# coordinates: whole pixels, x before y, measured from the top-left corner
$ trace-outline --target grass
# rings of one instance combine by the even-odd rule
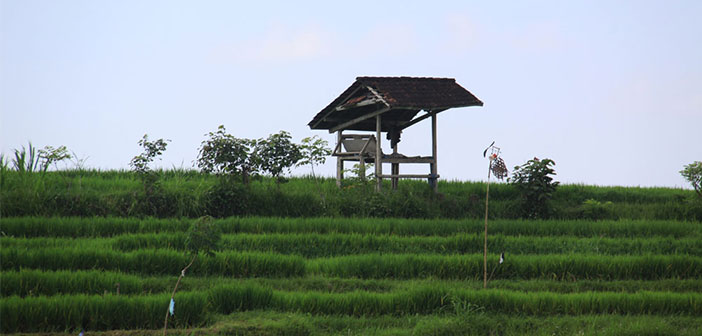
[[[49,248],[34,250],[10,249],[3,249],[3,270],[33,269],[52,270],[110,270],[148,275],[171,274],[178,274],[183,267],[189,263],[191,257],[184,253],[171,250],[142,250],[124,253],[108,250],[95,250],[78,248]],[[201,256],[196,264],[191,267],[190,272],[199,275],[216,275],[242,277],[280,277],[299,276],[306,273],[305,262],[301,257],[281,255],[270,253],[248,253],[222,252],[213,257]]]
[[[213,257],[200,257],[198,262],[190,270],[195,275],[217,275],[239,277],[285,277],[318,274],[329,276],[368,278],[394,278],[405,279],[433,277],[443,279],[474,279],[482,271],[482,254],[450,255],[422,254],[364,254],[306,260],[302,257],[268,252],[219,252]],[[645,255],[639,256],[619,255],[611,256],[587,254],[545,254],[541,255],[511,255],[509,262],[498,267],[494,273],[495,278],[518,279],[591,279],[612,280],[631,279],[652,280],[673,278],[686,279],[702,276],[702,257],[683,255]],[[172,250],[159,249],[122,252],[74,247],[70,248],[46,248],[35,250],[12,248],[3,249],[3,270],[33,269],[50,270],[107,270],[138,273],[146,275],[177,274],[181,268],[188,264],[189,257],[184,253]],[[490,255],[490,268],[495,267],[498,256]]]
[[[240,201],[212,205],[211,197],[219,183],[215,177],[184,169],[160,171],[159,191],[147,196],[135,175],[122,171],[68,171],[20,174],[3,168],[0,172],[0,264],[0,332],[77,333],[83,329],[91,335],[159,335],[174,283],[189,259],[185,250],[186,232],[194,218],[215,211],[239,216],[219,219],[214,223],[224,233],[219,251],[212,257],[199,257],[179,286],[170,334],[199,335],[459,335],[466,334],[699,335],[702,331],[702,204],[696,201],[691,190],[656,188],[632,188],[562,185],[552,200],[554,220],[520,220],[512,217],[518,196],[510,185],[497,183],[491,186],[489,273],[493,273],[487,290],[482,289],[483,182],[440,181],[441,196],[432,195],[424,182],[403,181],[398,192],[373,193],[370,185],[337,189],[332,178],[320,181],[327,202],[323,205],[314,180],[296,177],[278,188],[269,178],[255,180],[249,187],[229,190]],[[504,251],[507,257],[504,264],[498,264],[498,254]]]
[[[289,234],[271,233],[269,234],[231,234],[223,236],[221,246],[222,250],[269,252],[298,255],[308,258],[338,256],[375,253],[392,254],[470,254],[482,252],[483,234],[459,234],[443,237],[378,235],[364,234]],[[702,241],[698,238],[680,238],[658,237],[633,239],[629,238],[585,238],[569,236],[553,237],[525,236],[509,236],[501,234],[490,235],[488,249],[492,251],[507,251],[510,255],[531,254],[570,254],[597,253],[607,255],[615,255],[674,254],[702,256]],[[177,234],[142,234],[124,235],[105,241],[104,245],[116,250],[127,251],[143,249],[162,248],[185,250],[186,235]],[[61,239],[49,240],[46,245],[61,245]],[[66,247],[70,244],[81,244],[73,240],[64,240]],[[95,239],[88,239],[88,243],[96,243]],[[37,244],[41,241],[31,240]]]
[[[702,330],[702,320],[696,317],[682,316],[672,317],[649,315],[624,316],[605,314],[594,314],[573,316],[559,315],[546,317],[538,316],[516,316],[508,314],[491,314],[479,313],[405,316],[399,317],[388,315],[360,317],[329,315],[317,316],[300,313],[254,310],[230,315],[217,315],[214,322],[208,326],[174,330],[169,330],[169,335],[298,335],[375,335],[380,336],[399,335],[599,335],[625,336],[630,335],[699,335]],[[128,336],[162,335],[162,330],[140,329],[142,330],[90,331],[90,335],[113,336],[119,335]],[[67,333],[57,332],[50,335],[75,335],[76,333]]]
[[[177,169],[157,171],[160,188],[153,195],[145,195],[141,183],[134,173],[127,171],[77,170],[40,173],[21,173],[4,168],[1,172],[0,199],[3,203],[0,216],[110,216],[198,217],[206,214],[222,216],[239,215],[302,217],[315,216],[433,218],[480,218],[484,211],[484,202],[479,201],[484,197],[485,183],[478,182],[439,181],[440,198],[433,195],[425,183],[418,181],[403,181],[398,192],[373,193],[371,185],[356,185],[340,190],[335,186],[335,181],[329,178],[319,179],[319,185],[307,177],[292,178],[278,189],[270,178],[261,178],[253,181],[250,186],[236,191],[243,203],[237,207],[222,209],[223,204],[209,204],[208,197],[218,183],[217,177],[191,170]],[[696,199],[694,191],[685,189],[621,187],[603,187],[579,185],[562,185],[554,194],[552,202],[553,217],[563,219],[623,219],[702,220],[702,202]],[[519,196],[510,184],[495,183],[491,188],[491,216],[498,218],[514,218]],[[594,209],[584,203],[589,200],[609,205]],[[318,187],[326,200],[323,205]]]
[[[390,293],[372,293],[360,291],[339,294],[311,292],[282,292],[255,285],[218,285],[204,292],[180,292],[176,297],[177,309],[175,323],[184,326],[196,326],[205,324],[207,312],[222,314],[259,309],[305,313],[316,315],[378,316],[386,315],[407,316],[418,314],[436,314],[477,312],[541,316],[558,315],[608,314],[651,315],[678,315],[699,316],[702,312],[702,295],[689,293],[664,293],[650,292],[628,293],[603,293],[589,292],[566,294],[559,294],[547,292],[516,292],[505,290],[471,290],[443,288],[439,286],[416,287],[405,291],[394,291]],[[84,328],[99,330],[136,328],[153,329],[160,325],[160,317],[168,304],[168,294],[130,296],[102,295],[57,295],[49,297],[8,297],[0,300],[0,310],[3,332],[28,331],[48,331]]]
[[[259,234],[241,233],[223,235],[219,248],[224,251],[255,252],[269,252],[313,258],[375,253],[394,254],[440,254],[445,255],[482,253],[483,234],[457,234],[450,236],[409,236],[332,233],[328,234],[310,233],[267,233]],[[641,236],[634,239],[630,238],[583,237],[567,236],[515,236],[500,234],[491,234],[488,246],[489,251],[505,251],[510,255],[533,254],[588,254],[621,255],[672,254],[702,256],[702,240],[696,237]],[[186,250],[186,234],[181,232],[171,233],[146,233],[126,234],[103,238],[0,238],[0,244],[6,248],[25,248],[29,249],[46,248],[79,247],[85,249],[109,249],[126,252],[138,250],[163,249]]]
[[[55,271],[23,269],[18,271],[3,271],[0,293],[4,297],[16,295],[21,297],[30,296],[69,294],[88,294],[93,295],[112,294],[133,295],[167,293],[171,291],[175,280],[171,275],[152,276],[111,271],[83,270],[61,270]],[[327,293],[343,293],[357,291],[378,292],[405,291],[415,287],[424,287],[436,285],[450,289],[468,289],[479,290],[482,286],[482,279],[454,280],[445,280],[433,278],[421,279],[370,279],[331,277],[320,275],[280,278],[237,278],[218,276],[189,276],[179,287],[185,291],[205,291],[216,285],[255,285],[286,292],[309,291]],[[575,293],[582,292],[611,292],[634,293],[641,291],[691,293],[702,292],[702,280],[698,279],[626,280],[580,280],[576,281],[543,279],[534,279],[517,281],[506,279],[492,279],[489,284],[490,288],[527,292]]]
[[[501,279],[545,279],[580,280],[585,279],[614,280],[629,279],[652,280],[672,278],[682,279],[702,276],[702,258],[686,256],[651,255],[643,256],[561,255],[519,255],[511,257],[509,262],[496,267],[498,255],[489,255],[488,269],[495,268],[494,277]],[[410,254],[390,255],[368,254],[318,259],[314,260],[308,267],[312,272],[329,276],[368,278],[389,278],[404,279],[433,277],[443,279],[476,279],[483,272],[483,254],[445,256],[435,255],[414,255]]]
[[[250,217],[232,217],[214,222],[223,233],[282,234],[305,233],[332,234],[360,234],[406,236],[450,236],[458,234],[478,234],[482,232],[484,223],[479,219],[445,219],[433,220],[423,219],[369,218],[358,219],[325,217],[308,218]],[[666,236],[675,238],[688,237],[702,237],[702,223],[693,221],[631,220],[604,221],[563,220],[491,220],[489,233],[514,236],[558,236],[623,238],[647,236]],[[0,229],[5,236],[22,237],[108,237],[130,233],[185,232],[193,220],[188,219],[173,219],[102,217],[8,217],[0,218]]]

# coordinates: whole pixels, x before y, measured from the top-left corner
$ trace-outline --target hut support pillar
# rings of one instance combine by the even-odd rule
[[[437,156],[437,119],[436,112],[432,111],[431,110],[432,143],[432,162],[430,165],[430,173],[429,184],[435,193],[438,193],[438,183],[437,179],[438,175],[438,169],[437,165],[438,161]]]
[[[375,161],[375,165],[376,187],[376,191],[381,191],[382,187],[382,161],[381,146],[380,142],[381,138],[381,117],[379,113],[376,117],[376,138]]]
[[[399,163],[392,163],[391,170],[391,174],[394,175],[399,175]],[[391,179],[392,183],[392,189],[397,191],[398,187],[399,177],[394,177]],[[396,142],[393,148],[393,154],[397,154],[398,153],[397,144]]]
[[[342,158],[343,157],[337,156],[337,161],[336,182],[336,186],[340,188],[343,177],[343,173],[344,165]],[[342,141],[342,130],[338,130],[340,131],[337,131],[337,146],[340,146]]]

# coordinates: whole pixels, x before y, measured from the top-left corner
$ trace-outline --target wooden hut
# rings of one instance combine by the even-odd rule
[[[308,124],[311,129],[322,129],[337,133],[337,141],[333,154],[337,159],[337,185],[341,185],[345,161],[358,161],[362,166],[372,161],[375,165],[375,174],[378,191],[382,187],[382,179],[391,179],[393,188],[396,190],[399,178],[427,178],[432,189],[437,190],[438,169],[437,162],[437,114],[450,108],[472,106],[482,106],[483,102],[461,86],[452,78],[384,77],[357,77],[355,82],[338,97],[316,115]],[[432,156],[407,156],[398,153],[398,145],[403,130],[419,122],[431,117],[431,126]],[[429,174],[400,174],[400,164],[429,164]],[[383,153],[381,149],[381,132],[385,132],[392,149],[392,154]],[[382,163],[391,163],[391,174],[383,174]],[[350,134],[345,131],[370,131],[376,134]]]

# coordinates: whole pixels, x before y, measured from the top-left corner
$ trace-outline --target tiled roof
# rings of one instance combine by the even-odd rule
[[[308,125],[314,129],[329,129],[344,122],[374,111],[389,105],[390,110],[382,114],[383,129],[400,125],[409,121],[421,110],[429,111],[433,110],[437,111],[455,107],[476,106],[482,106],[483,102],[461,86],[452,78],[400,77],[357,77],[356,81],[336,99],[318,113]],[[375,130],[375,120],[368,120],[348,128],[358,130]],[[365,100],[370,102],[367,104],[361,104]],[[371,97],[376,99],[368,101]]]

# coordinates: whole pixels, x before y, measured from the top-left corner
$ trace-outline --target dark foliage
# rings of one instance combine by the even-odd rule
[[[242,215],[249,213],[250,203],[250,191],[244,185],[234,182],[232,177],[223,176],[218,179],[217,183],[207,190],[204,196],[204,203],[205,211],[212,216],[217,217],[224,217]]]
[[[559,183],[552,178],[551,175],[556,175],[555,171],[552,167],[556,163],[549,159],[539,160],[537,157],[520,166],[515,167],[511,178],[510,183],[515,186],[520,195],[521,205],[521,216],[525,218],[549,218],[552,213],[549,202]]]
[[[196,164],[204,173],[214,173],[220,175],[225,175],[240,176],[245,184],[248,184],[248,177],[258,172],[260,166],[254,151],[256,145],[256,141],[248,139],[237,138],[227,133],[224,126],[220,125],[216,132],[210,132],[206,134],[209,138],[201,143]]]

